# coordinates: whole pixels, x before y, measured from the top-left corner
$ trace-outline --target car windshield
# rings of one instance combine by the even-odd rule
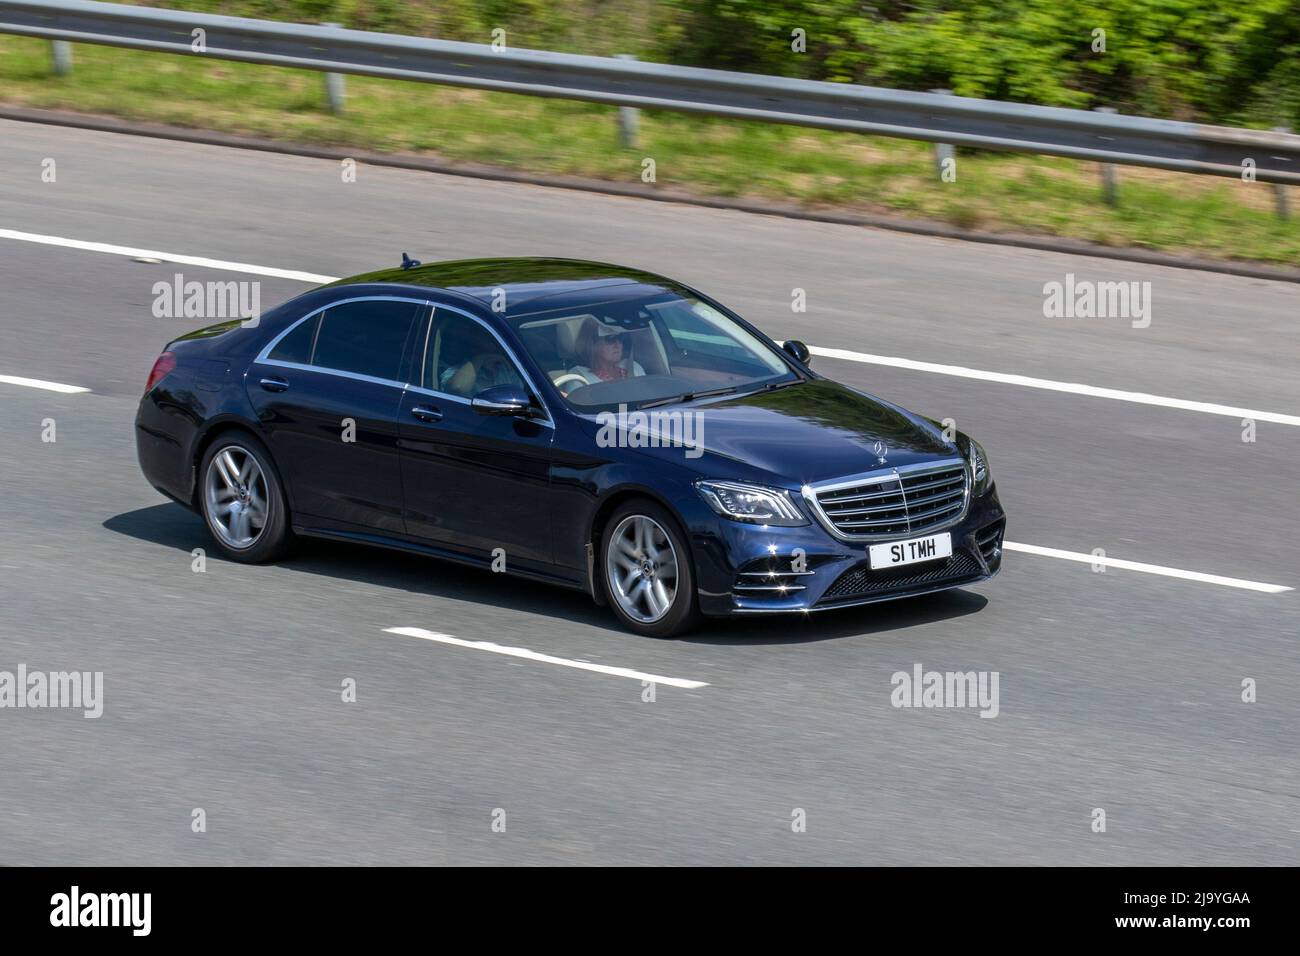
[[[630,408],[672,403],[707,394],[724,394],[799,380],[778,353],[719,310],[694,297],[665,293],[656,295],[530,314],[515,319],[525,346],[573,409],[586,413],[616,408],[623,403]]]

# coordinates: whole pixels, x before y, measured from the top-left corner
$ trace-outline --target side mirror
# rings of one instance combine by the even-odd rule
[[[809,349],[802,341],[796,340],[787,340],[783,343],[783,347],[786,352],[800,363],[806,366],[810,365],[811,357]]]
[[[483,390],[473,396],[470,403],[473,410],[481,415],[500,416],[514,416],[528,413],[534,405],[526,389],[516,385],[497,385]]]

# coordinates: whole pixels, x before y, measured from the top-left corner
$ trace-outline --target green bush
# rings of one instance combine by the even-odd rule
[[[1112,106],[1129,113],[1215,122],[1287,123],[1300,128],[1300,0],[1118,0],[1112,3],[1089,0],[911,0],[883,0],[869,5],[858,0],[665,0],[668,12],[657,33],[659,56],[669,62],[917,90],[948,88],[961,95],[1080,108]],[[792,52],[792,30],[805,30],[807,52]],[[1094,51],[1094,30],[1105,30],[1105,52]]]

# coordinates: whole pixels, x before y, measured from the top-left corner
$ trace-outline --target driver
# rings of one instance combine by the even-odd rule
[[[581,358],[585,358],[586,364],[576,365],[569,370],[569,374],[580,375],[588,385],[603,381],[610,381],[646,375],[644,368],[629,355],[625,356],[627,333],[589,317],[584,322],[577,336],[576,353]]]

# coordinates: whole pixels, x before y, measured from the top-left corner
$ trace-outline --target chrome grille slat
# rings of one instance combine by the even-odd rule
[[[903,493],[901,487],[882,492],[835,496],[822,499],[823,504],[839,504],[853,501],[870,500],[886,497],[896,497],[901,498]]]
[[[922,491],[945,485],[950,485],[959,482],[964,482],[964,476],[955,476],[920,485],[906,485],[908,479],[904,479],[904,490],[909,493]]]
[[[961,507],[962,501],[953,501],[926,511],[910,513],[910,522],[913,526],[918,522],[932,517],[936,517],[957,508]]]
[[[804,490],[819,517],[837,536],[859,540],[876,540],[937,531],[953,524],[965,515],[969,492],[969,478],[967,464],[959,459],[932,465],[905,466],[885,475],[867,475]]]
[[[900,505],[877,506],[855,509],[841,509],[832,511],[828,510],[827,514],[833,517],[850,516],[856,515],[889,513],[895,511],[905,515],[906,510],[901,503]]]
[[[880,527],[897,525],[907,529],[907,519],[901,516],[897,518],[872,520],[850,521],[836,522],[837,526],[843,528],[872,527]]]
[[[842,522],[838,525],[843,529],[876,528],[896,525],[906,532],[924,530],[925,519],[940,517],[944,513],[951,512],[959,503],[954,504],[939,511],[933,511],[914,517],[910,524],[901,521],[885,522]]]
[[[961,490],[957,489],[956,491],[951,490],[946,492],[941,492],[937,494],[918,498],[908,498],[907,504],[908,512],[915,515],[915,509],[931,502],[948,500],[952,500],[955,494],[960,494]]]

